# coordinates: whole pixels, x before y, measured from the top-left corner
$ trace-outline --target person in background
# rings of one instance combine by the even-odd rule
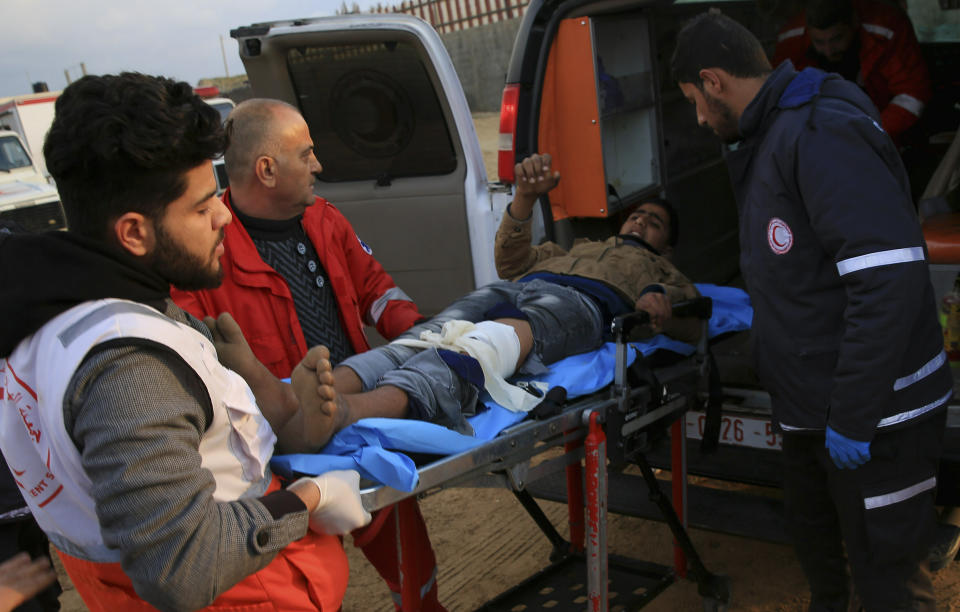
[[[809,0],[806,9],[793,17],[780,31],[772,64],[776,66],[789,59],[797,70],[812,66],[828,72],[835,72],[860,86],[880,111],[880,123],[897,145],[903,145],[903,134],[917,122],[932,95],[929,73],[910,20],[900,8],[875,0]]]
[[[697,15],[680,30],[672,60],[673,77],[696,112],[696,121],[731,146],[726,157],[740,218],[741,268],[754,309],[753,349],[758,377],[770,393],[774,421],[783,433],[784,501],[788,532],[811,589],[810,610],[846,610],[851,601],[850,577],[864,610],[935,610],[936,602],[926,557],[936,522],[934,499],[948,403],[954,391],[938,322],[923,236],[913,207],[907,175],[897,151],[868,97],[852,82],[810,67],[798,73],[788,61],[772,70],[759,40],[744,27],[716,10]]]
[[[230,184],[222,199],[236,221],[225,228],[222,285],[193,291],[172,290],[172,297],[182,308],[198,317],[216,317],[227,311],[238,324],[257,358],[276,377],[286,378],[311,346],[327,346],[333,364],[370,348],[363,324],[373,325],[387,340],[395,337],[423,318],[414,302],[394,282],[341,213],[329,202],[313,193],[317,174],[321,172],[308,126],[297,108],[273,98],[242,101],[230,114],[225,124],[228,142],[224,157]],[[368,530],[354,535],[354,540],[385,579],[396,601],[405,600],[403,610],[444,610],[437,600],[436,561],[417,501],[410,498],[379,512]],[[404,533],[404,557],[415,562],[401,573],[397,529]],[[316,440],[326,440],[334,432],[313,432]]]

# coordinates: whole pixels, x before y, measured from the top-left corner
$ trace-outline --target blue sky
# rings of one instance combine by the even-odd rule
[[[46,81],[51,91],[61,89],[66,85],[65,68],[74,80],[81,75],[80,62],[84,63],[89,75],[131,70],[177,78],[195,85],[199,78],[224,75],[224,64],[220,40],[222,35],[229,75],[243,73],[235,41],[228,36],[231,29],[252,23],[280,19],[334,15],[344,0],[5,0],[3,4],[4,32],[3,52],[0,56],[0,97],[29,93],[31,82]],[[379,3],[373,0],[348,0],[347,5],[352,7],[355,1],[363,10]],[[392,6],[400,1],[382,3]]]

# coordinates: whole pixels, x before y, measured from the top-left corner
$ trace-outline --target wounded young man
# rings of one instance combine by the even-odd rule
[[[556,186],[561,176],[550,168],[551,155],[538,153],[516,164],[516,197],[508,207],[496,236],[495,257],[499,276],[510,279],[493,283],[460,298],[432,319],[415,326],[393,342],[342,361],[332,372],[328,360],[317,361],[317,379],[327,421],[315,423],[310,435],[319,448],[337,431],[365,417],[413,418],[438,423],[463,433],[473,433],[465,417],[475,413],[481,390],[485,388],[497,402],[512,410],[529,410],[540,400],[503,380],[515,374],[536,375],[558,359],[600,348],[613,316],[637,310],[649,312],[652,331],[695,343],[701,330],[698,321],[671,318],[671,304],[698,296],[695,286],[668,261],[679,232],[675,210],[665,199],[654,199],[641,204],[628,218],[617,235],[603,241],[579,240],[569,251],[552,242],[536,246],[531,244],[530,214],[538,198]],[[259,366],[244,345],[241,333],[228,317],[220,317],[223,341],[237,345],[234,369],[250,378],[245,372]]]

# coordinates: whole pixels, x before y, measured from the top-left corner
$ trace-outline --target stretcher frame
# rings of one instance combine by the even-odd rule
[[[510,489],[553,545],[551,560],[555,566],[574,556],[584,556],[586,563],[589,611],[606,612],[609,608],[607,534],[607,461],[614,469],[630,463],[638,465],[652,500],[658,505],[675,538],[673,567],[645,564],[647,574],[656,578],[654,587],[648,589],[639,605],[645,605],[678,579],[689,577],[696,581],[706,609],[723,610],[729,601],[729,580],[724,576],[710,573],[703,564],[686,531],[686,457],[685,412],[705,396],[711,361],[707,351],[707,325],[711,312],[710,298],[700,298],[674,306],[674,316],[698,316],[702,321],[702,336],[692,357],[656,370],[654,379],[649,376],[638,384],[630,379],[627,364],[628,338],[634,329],[647,323],[646,313],[639,312],[615,318],[610,330],[616,342],[615,382],[608,388],[559,408],[557,414],[538,420],[525,420],[504,430],[495,438],[475,448],[432,461],[418,468],[419,481],[414,491],[406,492],[382,485],[365,488],[360,493],[365,508],[372,512],[409,498],[459,486],[498,486]],[[566,472],[570,541],[564,540],[526,489],[527,484],[562,471]],[[650,432],[667,427],[671,430],[672,500],[665,497],[644,455]],[[561,445],[564,451],[559,457],[539,457]],[[480,609],[500,609],[492,606],[499,596]]]

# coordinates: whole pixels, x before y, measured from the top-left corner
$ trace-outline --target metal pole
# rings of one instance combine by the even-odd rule
[[[224,42],[222,34],[220,36],[219,34],[220,46],[223,60],[224,70],[225,77],[229,78],[229,72],[226,54],[225,53]]]
[[[686,421],[685,416],[681,414],[680,418],[671,425],[671,439],[672,455],[671,464],[673,505],[680,522],[685,530],[687,526],[687,507],[686,500],[687,492],[686,437]],[[687,574],[687,559],[684,551],[675,538],[674,543],[674,564],[676,575],[680,578],[685,578]]]
[[[583,473],[581,463],[577,461],[566,466],[566,476],[568,511],[568,518],[570,530],[570,539],[572,552],[582,552],[584,548],[584,508]],[[573,440],[565,443],[565,453],[575,453],[582,445],[582,440]]]
[[[608,562],[606,537],[607,505],[606,438],[595,411],[589,411],[589,432],[584,441],[585,457],[586,491],[588,515],[587,560],[589,611],[594,612],[608,612]]]

